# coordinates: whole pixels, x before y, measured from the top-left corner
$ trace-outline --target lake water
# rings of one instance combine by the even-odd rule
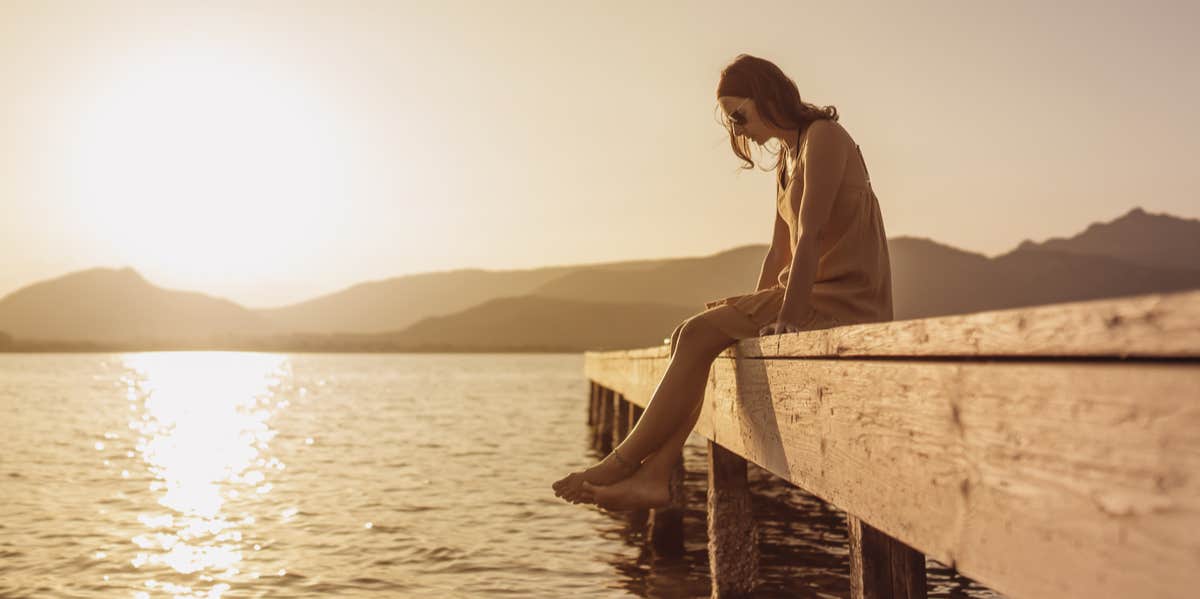
[[[0,354],[0,408],[5,426],[0,439],[0,597],[490,597],[709,597],[704,517],[705,452],[703,439],[693,435],[685,449],[689,503],[685,557],[656,557],[620,516],[558,500],[549,485],[561,475],[594,462],[586,422],[587,383],[581,354],[290,354],[221,352],[165,352],[120,354]],[[751,477],[762,552],[761,597],[847,597],[848,571],[844,514],[752,466]],[[930,561],[931,597],[998,597]]]

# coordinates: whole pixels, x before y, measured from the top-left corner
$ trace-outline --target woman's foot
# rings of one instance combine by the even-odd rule
[[[609,485],[620,481],[630,476],[635,472],[636,464],[625,464],[611,453],[600,462],[581,472],[574,472],[559,480],[552,485],[556,495],[572,503],[578,503],[584,500],[583,493],[583,486],[585,482],[597,485]]]
[[[586,481],[582,484],[583,500],[612,511],[659,508],[671,504],[670,483],[669,473],[665,478],[651,468],[643,466],[632,476],[611,485],[596,485]]]

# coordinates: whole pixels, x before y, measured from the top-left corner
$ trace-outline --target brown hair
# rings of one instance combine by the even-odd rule
[[[803,101],[793,80],[786,76],[778,66],[767,60],[746,54],[739,54],[736,59],[722,70],[717,89],[717,97],[733,96],[753,99],[761,117],[776,127],[787,129],[797,128],[803,131],[814,121],[824,119],[837,121],[839,116],[835,106],[822,107]],[[749,139],[734,133],[732,125],[725,119],[720,119],[730,135],[730,143],[734,153],[747,164],[741,167],[748,170],[756,165],[749,153]],[[786,164],[783,155],[779,152],[774,166],[780,186],[785,186],[783,169]]]

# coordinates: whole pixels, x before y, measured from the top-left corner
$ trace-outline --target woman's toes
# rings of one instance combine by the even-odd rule
[[[572,473],[553,484],[556,496],[562,497],[564,496],[578,487],[578,473]]]
[[[589,482],[584,481],[581,485],[580,489],[574,495],[574,501],[577,503],[595,503],[595,495],[594,490],[596,486]]]

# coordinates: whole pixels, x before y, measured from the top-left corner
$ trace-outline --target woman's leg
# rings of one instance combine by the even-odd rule
[[[698,409],[702,401],[713,361],[723,350],[736,341],[700,317],[696,317],[686,322],[680,333],[679,348],[670,361],[668,369],[638,422],[616,449],[627,460],[640,463],[661,446],[679,429],[686,427],[682,434],[685,439],[694,424],[693,412],[698,419]]]
[[[610,485],[597,485],[587,481],[583,482],[579,501],[596,504],[609,510],[624,510],[658,508],[670,503],[669,487],[671,475],[682,456],[682,450],[699,416],[702,407],[698,405],[686,423],[678,427],[669,439],[665,442],[642,463],[635,474]]]
[[[670,434],[640,466],[636,473],[615,483],[606,485],[585,481],[579,493],[579,501],[591,502],[611,510],[623,510],[660,507],[666,505],[670,498],[669,489],[670,477],[681,456],[681,452],[702,411],[703,385],[699,391],[696,403],[686,419],[675,427]],[[704,370],[706,383],[711,360]]]
[[[582,484],[585,480],[598,484],[610,484],[632,475],[636,470],[636,462],[632,469],[626,464],[620,464],[611,453],[600,462],[581,472],[573,472],[551,485],[557,495],[573,503],[578,503],[580,499],[579,495],[582,490]],[[669,350],[669,359],[673,358],[679,342],[679,336],[686,321],[676,327],[671,334]],[[660,380],[660,384],[654,394],[664,391]]]
[[[615,450],[626,460],[635,466],[669,440],[674,441],[681,435],[685,441],[696,421],[713,359],[736,340],[706,321],[702,314],[686,320],[673,334],[672,353],[667,370],[638,422]],[[610,454],[602,462],[583,472],[573,473],[553,484],[556,494],[572,502],[583,501],[583,485],[584,481],[599,485],[609,485],[630,476],[635,472],[620,463]],[[678,453],[677,447],[662,459],[674,459]]]

